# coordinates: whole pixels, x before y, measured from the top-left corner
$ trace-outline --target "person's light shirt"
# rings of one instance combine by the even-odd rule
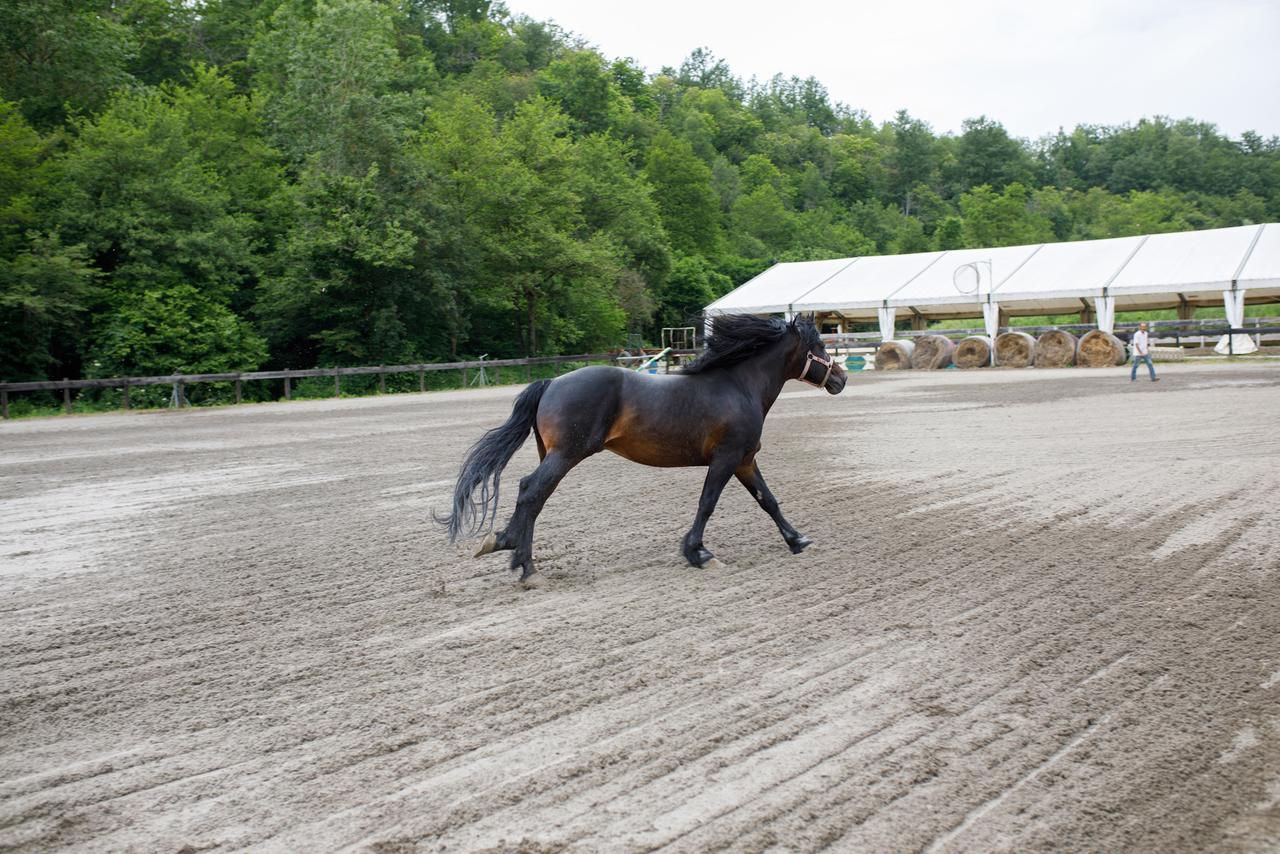
[[[1148,333],[1139,329],[1134,334],[1132,340],[1132,344],[1134,348],[1135,354],[1143,356],[1148,355]]]

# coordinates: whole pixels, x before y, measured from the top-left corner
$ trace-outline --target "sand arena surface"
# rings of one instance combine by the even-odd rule
[[[546,588],[519,592],[501,554],[473,560],[446,544],[427,511],[444,504],[465,447],[507,416],[515,389],[2,423],[0,436],[0,848],[109,850],[318,849],[749,850],[1269,850],[1280,840],[1280,365],[1161,367],[1163,382],[1129,384],[1126,370],[985,371],[855,376],[840,398],[792,385],[768,419],[760,466],[788,517],[816,546],[795,558],[746,491],[730,483],[705,540],[729,567],[715,573],[682,567],[677,546],[692,517],[703,471],[646,469],[604,453],[573,471],[547,505],[535,541]],[[531,441],[508,468],[502,518],[536,456]]]

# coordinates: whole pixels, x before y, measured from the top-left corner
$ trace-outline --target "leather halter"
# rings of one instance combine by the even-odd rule
[[[828,356],[825,360],[811,351],[806,353],[806,363],[797,379],[820,389],[824,388],[834,368],[834,359]],[[811,369],[816,364],[826,369],[821,381],[816,382],[808,378]]]

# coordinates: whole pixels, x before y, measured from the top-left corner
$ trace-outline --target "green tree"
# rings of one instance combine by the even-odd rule
[[[431,75],[430,60],[419,56],[402,57],[392,7],[367,0],[317,0],[312,11],[304,0],[291,0],[274,13],[270,29],[263,31],[250,48],[250,60],[255,70],[255,89],[263,102],[273,142],[299,168],[305,163],[334,175],[364,176],[375,162],[384,176],[421,112]]]
[[[1030,156],[1019,142],[1011,137],[999,122],[981,116],[975,119],[966,119],[962,124],[962,133],[955,144],[955,162],[950,170],[949,181],[955,193],[960,194],[985,183],[998,191],[1014,181],[1026,184],[1032,181],[1033,165]]]
[[[77,140],[61,164],[57,221],[65,240],[85,245],[101,278],[84,344],[87,371],[97,374],[190,370],[216,363],[226,368],[254,368],[263,351],[246,322],[230,313],[228,307],[245,280],[253,275],[259,261],[253,249],[248,218],[234,210],[225,184],[188,137],[188,119],[170,96],[152,90],[119,96],[99,118],[79,124]],[[121,343],[121,335],[144,306],[173,308],[171,323],[173,346],[156,349]],[[185,350],[181,343],[183,325],[197,318],[208,319],[227,334],[219,344],[194,341]]]
[[[704,259],[698,256],[677,256],[669,278],[659,295],[658,326],[688,326],[701,314],[704,307],[720,296],[732,289],[733,283],[728,277],[718,272]]]
[[[932,186],[935,182],[938,162],[934,137],[928,125],[917,119],[912,118],[905,110],[900,110],[888,127],[892,132],[892,147],[886,158],[889,177],[888,189],[892,200],[900,204],[904,214],[911,215],[913,206],[912,190],[918,185]]]
[[[180,79],[196,56],[196,38],[197,10],[189,3],[178,0],[120,0],[113,10],[119,22],[125,26],[134,38],[137,52],[128,68],[135,78],[145,83],[155,85]]]
[[[604,132],[624,126],[629,120],[630,106],[618,88],[609,69],[601,56],[593,51],[582,50],[573,52],[553,62],[537,76],[540,95],[557,104],[570,119],[575,133],[580,135]]]
[[[768,184],[764,184],[738,198],[732,209],[732,220],[735,235],[739,242],[738,251],[742,254],[761,256],[784,249],[790,245],[795,231],[795,217],[786,208],[776,189]]]
[[[109,17],[110,3],[73,0],[8,0],[0,5],[0,95],[19,103],[24,116],[37,128],[48,129],[64,122],[67,106],[75,113],[93,112],[104,105],[113,90],[133,81],[128,69],[138,49],[131,29]]]
[[[398,219],[396,200],[382,192],[376,163],[364,176],[336,175],[309,169],[302,178],[294,224],[280,249],[273,273],[264,279],[258,311],[273,347],[276,361],[292,366],[407,362],[419,353],[414,340],[413,318],[431,313],[430,293],[420,288],[412,269],[419,238]]]
[[[1030,190],[1016,182],[1007,186],[1001,194],[985,184],[975,188],[961,197],[959,203],[963,218],[966,243],[971,247],[1006,246],[1029,244],[1054,240],[1050,219],[1032,207]]]
[[[673,247],[682,253],[714,255],[718,252],[720,239],[719,200],[711,186],[711,169],[695,155],[690,145],[664,130],[657,135],[650,146],[646,161],[647,178],[654,188],[654,196]]]

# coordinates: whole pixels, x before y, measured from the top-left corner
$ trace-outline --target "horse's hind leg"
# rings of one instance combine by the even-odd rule
[[[491,531],[485,538],[474,556],[479,557],[497,551],[510,550],[516,548],[516,543],[507,536],[506,529],[499,531]],[[541,435],[535,427],[534,433],[540,462],[546,459],[547,450]],[[524,480],[522,479],[521,486],[523,487]]]
[[[514,550],[511,560],[512,569],[521,568],[521,582],[528,582],[535,572],[532,556],[533,532],[535,521],[545,503],[562,479],[582,459],[569,457],[552,448],[535,471],[521,480],[517,505],[511,519],[499,538],[504,548],[510,548]]]
[[[793,554],[798,554],[811,544],[811,540],[796,530],[781,514],[779,504],[765,483],[757,464],[754,461],[738,468],[734,473],[737,478],[756,499],[760,506],[772,518]]]

